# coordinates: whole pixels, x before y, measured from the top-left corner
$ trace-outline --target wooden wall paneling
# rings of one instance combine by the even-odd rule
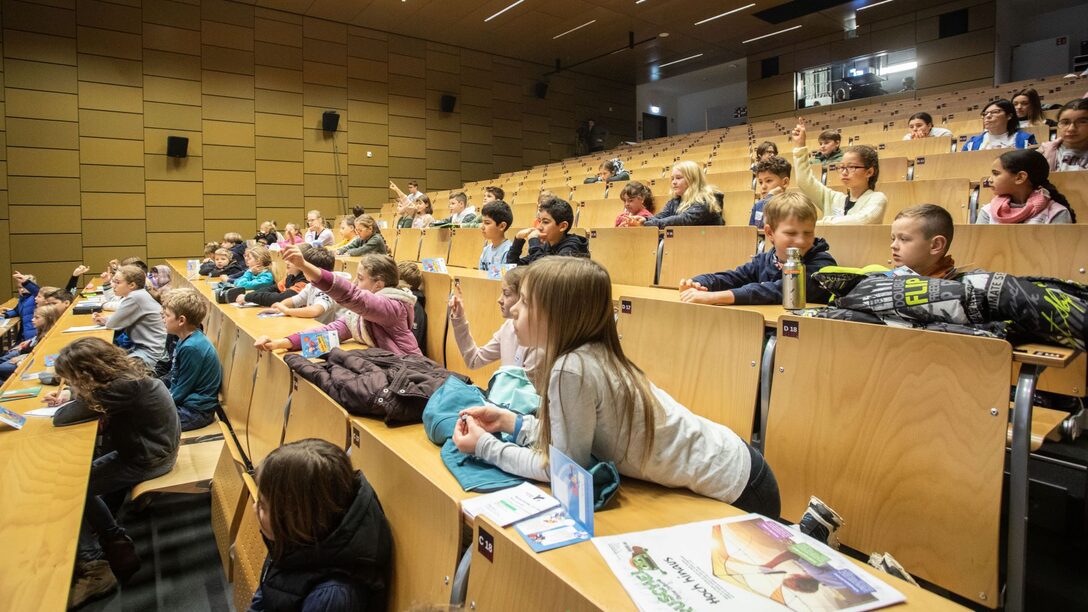
[[[0,87],[0,118],[0,136],[3,140],[3,144],[0,148],[0,159],[3,165],[0,187],[0,273],[6,273],[10,271],[10,238],[9,217],[10,213],[8,197],[7,170],[7,144],[10,140],[8,132],[10,128],[10,122],[6,121],[5,88],[9,81],[9,74],[8,67],[10,61],[0,61],[0,81],[5,87]],[[7,300],[14,292],[14,280],[5,283],[0,281],[0,299]],[[4,44],[4,31],[0,28],[0,50]],[[40,123],[49,124],[53,123],[44,121]],[[29,138],[25,144],[31,144]]]
[[[254,26],[256,74],[255,80],[256,154],[256,184],[255,213],[257,221],[275,220],[281,230],[287,222],[301,223],[304,216],[304,131],[303,126],[304,104],[302,68],[304,39],[301,16],[289,22],[257,17]]]

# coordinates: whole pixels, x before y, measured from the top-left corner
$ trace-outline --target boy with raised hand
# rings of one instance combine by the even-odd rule
[[[513,222],[512,210],[508,204],[501,200],[497,200],[485,204],[481,212],[481,233],[486,241],[479,262],[478,268],[482,270],[488,270],[491,265],[501,265],[506,263],[507,255],[512,243],[506,236],[507,231]]]
[[[818,151],[813,155],[814,163],[819,163],[825,165],[841,162],[844,154],[840,147],[841,139],[841,135],[833,130],[825,130],[818,136]]]
[[[538,216],[538,227],[519,230],[507,255],[506,263],[527,265],[543,257],[555,255],[583,257],[589,257],[588,240],[581,236],[568,233],[573,223],[573,210],[569,203],[556,197],[552,197],[540,205]],[[520,257],[526,241],[530,245],[527,257]]]
[[[897,214],[891,226],[891,253],[893,262],[901,272],[912,272],[922,276],[952,280],[956,280],[966,272],[957,269],[954,260],[948,254],[954,233],[953,219],[947,210],[935,204],[921,204],[904,210]]]
[[[772,250],[755,256],[751,261],[731,271],[706,274],[682,280],[679,288],[681,301],[702,304],[741,305],[780,304],[782,300],[782,264],[786,262],[788,248],[799,248],[806,271],[807,301],[827,304],[831,295],[811,278],[811,274],[826,266],[834,266],[836,262],[829,252],[829,245],[824,239],[814,237],[818,212],[811,200],[801,193],[787,193],[772,197],[764,210],[765,222],[764,231],[767,240],[775,246]]]
[[[170,292],[163,298],[162,317],[167,333],[179,337],[175,348],[170,380],[170,392],[178,411],[182,432],[198,429],[213,423],[219,405],[218,393],[222,383],[222,370],[215,348],[199,328],[207,313],[207,301],[193,288],[178,288]]]
[[[764,225],[763,218],[765,205],[772,197],[785,192],[790,182],[791,165],[785,158],[775,155],[768,158],[762,159],[755,164],[754,168],[758,188],[760,192],[760,200],[753,205],[750,218],[749,225],[762,229]]]

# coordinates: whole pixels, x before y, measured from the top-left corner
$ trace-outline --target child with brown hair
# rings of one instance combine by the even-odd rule
[[[521,282],[529,268],[525,266],[518,266],[507,271],[502,279],[501,294],[498,303],[502,317],[506,320],[483,347],[477,346],[471,334],[469,322],[465,316],[460,288],[456,287],[449,305],[449,318],[458,347],[468,368],[476,369],[498,360],[502,366],[517,366],[530,370],[535,364],[535,355],[533,351],[520,343],[514,328],[512,307],[518,302]]]
[[[624,205],[624,210],[617,217],[615,221],[615,227],[624,227],[628,225],[628,220],[633,216],[639,216],[645,219],[653,216],[656,207],[652,191],[645,185],[636,180],[626,184],[620,194],[620,198]]]
[[[215,278],[229,277],[239,275],[245,272],[245,268],[234,259],[233,254],[229,249],[220,247],[213,253],[213,257],[211,261],[207,261],[202,263],[199,269],[199,275]]]
[[[371,215],[364,214],[354,218],[354,239],[337,250],[337,255],[358,256],[370,253],[387,254],[388,248],[377,222]]]
[[[6,381],[14,372],[18,366],[55,324],[65,310],[65,306],[44,304],[34,309],[33,323],[36,333],[33,338],[21,342],[5,354],[0,357],[0,382]]]
[[[267,247],[257,245],[246,249],[244,257],[246,268],[243,272],[231,279],[234,286],[249,290],[274,287],[276,283],[270,268],[272,261],[271,254]]]
[[[157,375],[164,375],[169,367],[166,345],[166,333],[161,314],[161,305],[146,290],[147,277],[142,269],[134,265],[125,265],[116,273],[111,281],[114,293],[120,300],[117,310],[109,315],[100,312],[92,315],[93,321],[115,331],[115,342],[125,345],[131,355],[140,359]]]
[[[412,332],[423,355],[427,357],[426,343],[428,319],[425,308],[426,297],[422,289],[423,283],[423,275],[418,263],[410,261],[402,261],[397,263],[399,282],[398,286],[409,291],[416,299],[413,311],[413,319]]]
[[[347,311],[331,324],[316,329],[336,331],[341,340],[354,339],[369,346],[385,349],[397,354],[422,354],[412,331],[416,298],[409,292],[398,288],[399,277],[396,262],[387,255],[364,255],[359,264],[354,283],[305,261],[298,248],[287,248],[282,256],[301,269],[313,286],[326,293]],[[299,350],[301,346],[299,334],[294,334],[286,338],[274,339],[263,335],[253,343],[258,349],[267,350],[285,349]]]
[[[172,291],[164,297],[162,305],[162,317],[167,333],[177,337],[170,379],[170,392],[176,406],[182,431],[196,430],[212,423],[220,406],[218,396],[222,380],[222,369],[215,349],[200,328],[208,309],[207,301],[194,289],[186,287]]]
[[[878,153],[872,147],[861,145],[849,147],[842,155],[838,168],[842,183],[847,189],[846,193],[838,192],[823,184],[815,177],[811,165],[808,161],[808,150],[806,144],[806,128],[804,119],[800,119],[792,133],[794,165],[796,178],[800,190],[813,201],[822,212],[821,223],[836,224],[877,224],[882,222],[887,202],[886,195],[875,190],[879,176],[879,162]]]
[[[921,276],[954,280],[959,276],[954,260],[947,254],[954,236],[954,224],[951,214],[939,205],[933,204],[922,204],[902,210],[895,218],[891,226],[891,257],[895,266],[908,269]]]
[[[285,444],[270,453],[260,464],[254,476],[259,490],[254,505],[261,531],[269,545],[270,558],[249,608],[251,612],[291,610],[340,612],[385,609],[392,550],[392,537],[380,503],[362,472],[353,470],[349,458],[343,450],[328,442],[311,438]]]

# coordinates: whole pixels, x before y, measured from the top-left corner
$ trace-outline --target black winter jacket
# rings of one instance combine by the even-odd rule
[[[527,265],[540,258],[553,255],[564,256],[589,257],[588,240],[580,235],[568,233],[557,245],[553,246],[538,238],[528,239],[529,249],[527,257],[520,257],[526,241],[517,237],[513,242],[507,254],[507,263],[522,265]]]

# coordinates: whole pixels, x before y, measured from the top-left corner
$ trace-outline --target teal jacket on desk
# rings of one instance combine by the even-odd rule
[[[253,289],[266,286],[275,286],[275,281],[270,270],[264,270],[258,274],[254,275],[251,270],[247,269],[239,278],[233,281],[233,286],[249,289]]]
[[[178,342],[175,349],[170,389],[171,394],[177,407],[204,412],[213,411],[219,407],[218,393],[222,382],[222,369],[215,349],[203,332],[197,329],[190,336]]]

